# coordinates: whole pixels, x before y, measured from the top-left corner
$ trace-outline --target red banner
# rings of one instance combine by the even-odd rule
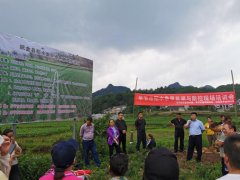
[[[236,101],[235,92],[217,92],[215,93],[199,93],[179,94],[143,94],[135,93],[134,101],[134,105],[157,106],[192,106],[209,105],[213,105],[232,104],[236,104]]]

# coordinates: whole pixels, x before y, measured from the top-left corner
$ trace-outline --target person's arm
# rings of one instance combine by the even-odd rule
[[[224,142],[217,140],[216,139],[215,144],[216,146],[221,147],[223,146]]]
[[[175,126],[175,123],[174,125],[173,120],[169,121],[169,123],[173,126]]]
[[[188,120],[186,124],[185,126],[184,124],[185,129],[189,129],[190,126],[192,122],[190,121],[192,120]]]
[[[83,137],[84,131],[83,124],[80,129],[80,137]]]
[[[125,128],[127,132],[127,126],[126,121],[124,121],[125,125]]]
[[[202,134],[205,130],[203,123],[201,121],[200,126]]]
[[[107,132],[110,138],[111,137],[113,139],[115,139],[114,135],[110,129],[109,127],[107,131]]]
[[[137,119],[135,122],[135,128],[136,130],[138,126],[137,123]]]
[[[17,142],[14,140],[15,145],[16,144],[15,148],[15,152],[16,154],[20,154],[22,151],[22,150],[19,146]],[[21,155],[17,156],[20,157],[20,156]]]

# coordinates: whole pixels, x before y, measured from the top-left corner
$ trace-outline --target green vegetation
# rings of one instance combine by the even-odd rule
[[[17,141],[23,149],[23,154],[19,159],[19,163],[21,171],[21,176],[23,180],[32,179],[37,179],[43,175],[50,168],[51,164],[50,150],[53,143],[60,139],[66,140],[72,137],[73,121],[54,121],[52,122],[46,122],[26,124],[21,124],[17,125]],[[157,147],[165,147],[173,151],[174,135],[174,129],[168,122],[175,117],[175,113],[171,114],[167,113],[156,114],[159,112],[152,112],[149,116],[145,115],[146,123],[147,121],[146,132],[147,134],[152,133],[154,136],[157,143]],[[189,162],[184,162],[186,154],[178,154],[180,170],[180,180],[187,180],[189,179],[194,180],[205,179],[212,180],[221,177],[221,164],[216,162],[221,161],[218,155],[217,160],[213,163],[204,162],[196,164],[194,160]],[[96,167],[90,154],[91,162],[90,160],[91,166],[89,167],[92,171],[91,179],[104,180],[109,178],[108,166],[109,162],[108,147],[106,142],[108,122],[109,116],[94,122],[96,128],[95,133],[95,140],[99,156],[102,163],[100,168]],[[136,152],[135,148],[137,135],[135,130],[134,133],[134,143],[129,146],[130,130],[134,128],[135,117],[133,120],[132,116],[126,115],[125,119],[128,125],[127,138],[127,152],[129,155],[129,169],[127,173],[128,180],[141,180],[144,167],[144,163],[146,156],[146,152],[144,151]],[[80,127],[84,122],[84,120],[77,120],[77,140],[79,143],[79,150],[77,154],[77,163],[84,164],[84,158],[82,145],[82,141],[78,136]],[[197,117],[205,123],[207,122],[207,117],[209,112],[200,112],[205,115]],[[203,146],[208,147],[208,143],[206,133],[203,133]],[[185,150],[188,146],[188,129],[185,132]],[[212,114],[212,119],[218,122],[220,118],[219,118],[218,114]],[[0,126],[1,130],[12,127],[10,125]],[[187,119],[189,118],[189,114],[183,114],[183,118]],[[85,170],[89,168],[84,167]]]
[[[127,105],[127,109],[123,112],[128,113],[132,113],[133,111],[134,93],[134,91],[128,91],[124,92],[120,92],[115,95],[114,93],[110,93],[106,95],[94,98],[93,101],[93,113],[101,113],[106,109],[114,106]],[[218,92],[222,92],[233,91],[232,84],[227,84],[229,85],[222,85],[214,89],[209,89],[204,87],[200,88],[194,87],[182,87],[178,88],[162,87],[155,89],[139,89],[138,88],[137,93],[150,94],[168,94],[189,93],[197,93]],[[199,110],[210,110],[214,111],[216,109],[212,106],[196,106],[192,109]],[[238,99],[240,98],[240,84],[236,84],[235,87],[237,100]],[[155,110],[160,108],[158,107],[140,106],[139,109],[153,109]]]

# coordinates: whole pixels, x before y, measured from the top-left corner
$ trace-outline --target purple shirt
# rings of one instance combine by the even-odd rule
[[[115,139],[114,132],[112,128],[111,127],[110,125],[108,129],[107,128],[108,137],[109,135],[108,140],[108,144],[111,145],[113,144],[113,139]],[[117,136],[121,135],[120,134],[118,129],[115,125],[116,133],[117,131]],[[118,144],[119,143],[119,139],[117,139]]]
[[[87,126],[87,123],[86,123],[82,125],[80,129],[80,136],[84,137],[83,138],[83,140],[87,140],[87,141],[95,139],[94,138],[94,124],[92,123],[91,122],[91,126]]]

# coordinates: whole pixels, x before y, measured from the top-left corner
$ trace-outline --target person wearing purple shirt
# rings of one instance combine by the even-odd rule
[[[85,161],[85,166],[89,166],[90,165],[88,155],[89,150],[91,150],[92,153],[94,158],[95,164],[98,166],[100,166],[101,163],[98,157],[98,154],[96,149],[96,145],[94,141],[94,124],[92,122],[92,117],[88,116],[90,117],[87,117],[87,122],[81,126],[80,131],[80,137],[84,138],[82,142],[83,146]]]
[[[118,139],[120,134],[118,129],[115,125],[115,124],[114,120],[110,119],[109,121],[109,125],[110,125],[108,129],[107,130],[108,136],[108,140],[107,142],[109,146],[109,150],[110,160],[113,154],[113,150],[115,146],[116,152],[117,153],[121,153],[121,150],[119,146],[119,139]]]

